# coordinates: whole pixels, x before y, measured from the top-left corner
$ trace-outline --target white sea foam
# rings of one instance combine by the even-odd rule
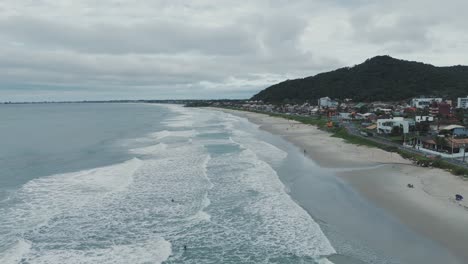
[[[198,135],[198,132],[194,130],[163,130],[147,134],[146,136],[139,138],[122,140],[121,144],[122,146],[130,148],[130,153],[140,148],[135,148],[135,146],[139,146],[143,152],[144,151],[141,145],[145,145],[164,142],[168,138],[185,138],[189,140]],[[143,154],[141,153],[134,153],[137,154]]]
[[[16,243],[4,252],[2,254],[0,251],[0,263],[5,264],[13,264],[20,263],[24,256],[29,253],[31,248],[31,244],[23,239],[19,239]]]
[[[196,219],[202,221],[209,221],[207,222],[211,221],[211,215],[203,211],[198,211],[192,218],[192,219]]]
[[[160,131],[149,134],[149,138],[158,140],[169,136],[171,135],[171,131],[165,130],[161,131]]]
[[[214,145],[227,145],[231,143],[233,143],[228,139],[202,139],[198,138],[197,141],[205,146]]]
[[[208,197],[208,191],[212,189],[214,186],[208,176],[207,171],[208,164],[212,157],[208,155],[205,159],[202,166],[203,168],[203,174],[205,179],[208,184],[208,190],[204,195],[204,197],[201,205],[201,209],[199,213],[198,212],[198,217],[202,219],[202,220],[209,221],[211,220],[211,215],[204,211],[211,203],[211,201]]]
[[[182,106],[180,105],[165,105],[169,110],[178,114],[180,114],[178,116],[168,119],[160,123],[167,125],[165,126],[169,127],[179,128],[182,127],[193,127],[194,123],[193,114]]]
[[[142,165],[142,161],[136,158],[120,164],[89,170],[82,171],[77,173],[58,175],[51,177],[56,179],[60,178],[64,180],[62,183],[70,186],[72,192],[78,187],[82,189],[77,192],[79,192],[86,189],[88,191],[121,191],[131,184],[134,174],[138,168]]]
[[[233,208],[241,208],[241,214],[237,213],[233,219],[225,220],[221,223],[226,229],[235,228],[253,232],[252,237],[248,234],[241,233],[236,234],[244,239],[239,246],[250,241],[255,247],[274,250],[271,257],[282,257],[286,254],[293,254],[297,256],[308,256],[327,264],[328,259],[320,257],[335,254],[334,249],[320,227],[305,210],[295,203],[287,193],[283,184],[270,164],[280,164],[287,156],[286,152],[262,140],[257,139],[254,134],[257,128],[245,119],[226,115],[224,126],[226,130],[231,132],[231,142],[237,144],[244,150],[237,154],[233,153],[218,156],[211,161],[212,172],[211,179],[216,184],[222,185],[222,191],[218,191],[216,187],[213,191],[213,197],[223,195],[223,201],[216,200],[218,207],[220,202],[227,205],[225,210],[229,211]]]
[[[184,114],[184,113],[188,112],[182,105],[170,104],[163,104],[160,106],[163,106],[170,110],[170,111],[175,112],[180,114]]]
[[[278,164],[286,158],[288,154],[284,151],[264,141],[261,141],[257,139],[252,135],[246,132],[238,130],[234,130],[231,139],[234,142],[239,144],[243,148],[248,149],[254,152],[258,157],[267,162],[273,164]]]
[[[231,142],[239,144],[243,148],[248,149],[256,153],[258,157],[265,161],[276,165],[283,161],[287,157],[288,153],[280,149],[275,146],[264,141],[256,139],[254,135],[242,129],[236,128],[239,126],[245,126],[258,129],[258,125],[250,123],[247,119],[231,115],[232,114],[225,114],[224,118],[222,123],[228,132],[229,130],[232,135],[230,138]]]
[[[159,132],[151,133],[149,136],[149,138],[157,140],[160,140],[164,138],[171,137],[193,137],[197,135],[197,132],[194,130],[188,130],[172,131],[164,130]]]
[[[176,127],[174,128],[181,127],[193,127],[194,124],[193,115],[186,113],[185,113],[173,118],[167,119],[161,123],[166,125],[168,127]]]
[[[279,179],[276,173],[269,164],[259,159],[253,151],[246,149],[239,154],[220,156],[213,160],[212,165],[217,168],[213,173],[225,172],[222,179],[223,185],[224,201],[228,201],[230,207],[240,207],[247,216],[237,215],[240,220],[234,219],[223,223],[224,226],[236,226],[241,229],[251,230],[253,237],[248,238],[243,235],[244,239],[250,240],[258,247],[275,249],[279,257],[291,253],[297,256],[303,256],[316,257],[330,255],[336,252],[318,225],[305,210],[295,203],[284,190],[284,186]],[[244,223],[246,216],[251,223]]]
[[[210,158],[202,147],[194,144],[166,149],[164,158],[152,159],[143,161],[136,159],[117,165],[72,173],[55,175],[32,181],[16,193],[24,201],[11,210],[8,224],[12,238],[21,233],[33,242],[21,251],[18,246],[4,256],[2,260],[26,259],[29,263],[161,263],[171,255],[170,244],[161,237],[182,228],[170,222],[181,218],[190,225],[210,221],[210,215],[203,210],[211,204],[207,194],[208,190],[213,187],[206,175],[206,165]],[[121,178],[133,178],[124,184]]]
[[[34,237],[36,233],[50,228],[50,221],[54,222],[59,221],[68,213],[79,215],[83,208],[95,206],[101,202],[104,197],[123,191],[132,183],[134,173],[141,166],[142,161],[138,159],[133,159],[126,162],[110,166],[81,171],[72,173],[58,174],[33,180],[27,183],[16,192],[13,199],[15,199],[15,206],[8,210],[4,209],[0,210],[1,217],[0,220],[0,232],[5,232],[5,238],[12,240],[19,234],[28,234]],[[14,251],[2,257],[5,258],[10,258],[26,254],[27,249],[34,246],[33,241],[26,242],[20,237]],[[72,226],[73,223],[63,222],[68,225]]]
[[[129,150],[129,152],[134,154],[141,155],[152,155],[156,154],[161,153],[167,149],[167,144],[161,143],[158,144],[146,147],[138,148]]]
[[[280,258],[290,255],[311,257],[317,261],[325,261],[319,257],[331,254],[334,250],[314,220],[287,195],[275,172],[268,163],[278,162],[286,157],[284,152],[272,145],[256,139],[252,134],[244,133],[236,126],[245,124],[235,118],[217,114],[206,115],[197,110],[189,112],[176,105],[174,111],[184,116],[167,121],[169,126],[174,123],[187,125],[187,117],[194,125],[192,129],[180,131],[162,131],[152,134],[129,151],[134,154],[146,156],[144,160],[135,159],[111,166],[78,172],[55,175],[31,181],[16,192],[16,199],[20,202],[10,211],[0,211],[10,221],[0,222],[0,230],[5,226],[12,238],[26,238],[14,246],[14,253],[0,257],[0,261],[25,259],[26,263],[161,263],[168,259],[175,263],[232,263],[247,262],[268,263],[268,258]],[[209,154],[210,149],[220,149],[224,146],[240,145],[243,150],[230,147],[225,154]],[[180,247],[186,243],[196,246],[188,257]],[[213,131],[227,135],[199,136],[200,130]],[[171,139],[174,137],[185,137],[193,140],[189,143]],[[234,134],[231,140],[226,139],[229,133]],[[220,145],[215,148],[205,147],[212,144]],[[141,143],[151,143],[143,147]]]
[[[122,191],[131,183],[135,172],[142,164],[141,160],[135,158],[119,164],[71,173],[59,174],[33,180],[24,185],[16,194],[26,203],[30,209],[39,213],[46,213],[50,210],[52,211],[65,209],[78,203],[82,204],[94,199],[97,195],[104,195],[110,192]]]
[[[319,264],[335,264],[326,258],[322,258],[317,261],[318,263]]]
[[[194,125],[194,121],[190,119],[189,115],[186,119],[180,120],[169,120],[165,122],[161,122],[165,124],[166,124],[167,127],[179,128],[184,127],[191,127]]]
[[[318,264],[335,264],[326,258],[320,258],[315,260],[317,263]]]

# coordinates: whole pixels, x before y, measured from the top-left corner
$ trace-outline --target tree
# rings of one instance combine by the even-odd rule
[[[430,129],[430,125],[429,122],[425,121],[421,121],[423,122],[416,123],[415,128],[416,132],[417,131],[422,135],[427,134],[427,131],[428,133]]]
[[[359,113],[363,114],[368,112],[369,110],[369,108],[365,105],[361,106],[359,109]]]
[[[404,134],[403,133],[403,128],[400,126],[394,126],[391,131],[390,135],[392,136],[396,136]]]
[[[435,141],[437,150],[443,149],[444,146],[447,145],[447,142],[445,137],[436,137],[434,141]]]
[[[286,81],[273,85],[257,94],[251,99],[269,102],[280,102],[285,98],[302,102],[306,100],[315,100],[327,96],[340,99],[349,98],[360,102],[405,100],[421,95],[435,96],[453,98],[466,96],[468,84],[468,66],[438,67],[422,63],[395,59],[388,56],[378,56],[353,67],[343,68],[309,77]]]
[[[464,109],[455,109],[455,113],[454,114],[457,120],[458,120],[463,123],[464,119],[465,115],[464,117],[465,114],[464,111],[465,113]]]

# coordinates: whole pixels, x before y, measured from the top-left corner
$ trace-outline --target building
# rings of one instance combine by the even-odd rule
[[[448,137],[448,138],[441,137],[437,138],[431,138],[421,139],[417,149],[426,153],[443,157],[448,158],[459,158],[464,157],[468,146],[468,139],[459,139]]]
[[[468,109],[468,96],[465,98],[458,98],[457,103],[457,108]]]
[[[440,134],[448,134],[458,138],[462,137],[464,138],[468,137],[468,129],[462,126],[458,125],[450,125],[440,129]]]
[[[357,115],[361,115],[365,120],[372,121],[372,122],[377,120],[377,115],[374,113],[367,113],[363,114],[359,114]]]
[[[451,104],[450,104],[446,102],[442,102],[438,104],[438,114],[442,116],[449,116],[451,113]]]
[[[320,109],[327,108],[334,108],[338,107],[339,103],[335,101],[328,97],[323,97],[318,100],[318,105]]]
[[[376,107],[378,108],[374,108],[374,112],[383,112],[385,114],[391,114],[393,111],[393,109],[389,108],[384,108]]]
[[[347,112],[345,113],[339,113],[339,119],[344,120],[353,120],[354,118],[354,117],[351,113],[347,113]]]
[[[433,116],[438,116],[438,115],[446,117],[450,116],[451,112],[451,104],[448,103],[444,101],[445,102],[436,102],[434,101],[430,103],[429,109],[429,113]]]
[[[434,121],[434,117],[430,116],[416,116],[415,119],[417,123],[424,122],[432,122]]]
[[[432,102],[436,102],[438,103],[442,102],[442,98],[413,98],[411,102],[411,106],[422,109],[430,106]]]
[[[409,133],[409,130],[410,126],[414,126],[414,121],[410,120],[405,120],[404,118],[400,117],[393,117],[395,118],[385,119],[378,119],[377,122],[377,133],[382,134],[391,134],[392,131],[394,127],[401,127],[404,134]]]

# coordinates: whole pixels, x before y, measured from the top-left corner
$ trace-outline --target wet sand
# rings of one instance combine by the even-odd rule
[[[439,169],[423,168],[415,166],[409,161],[396,154],[373,148],[348,144],[341,139],[332,137],[329,133],[319,130],[315,126],[307,125],[298,122],[256,113],[222,109],[222,111],[244,117],[269,132],[281,136],[303,150],[313,160],[321,167],[336,170],[335,174],[353,186],[362,195],[397,218],[403,223],[420,234],[436,242],[453,253],[464,263],[468,263],[468,197],[468,181]],[[462,194],[466,199],[462,202],[456,202],[453,196],[457,193]],[[413,184],[415,188],[411,189],[407,187],[408,182]]]

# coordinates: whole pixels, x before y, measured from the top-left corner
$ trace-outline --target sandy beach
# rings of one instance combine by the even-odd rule
[[[468,199],[458,203],[454,198],[454,194],[462,194],[466,199],[468,195],[468,181],[439,169],[418,167],[397,154],[384,151],[379,149],[345,143],[343,139],[333,137],[328,133],[310,125],[306,125],[298,122],[256,113],[219,109],[219,110],[247,118],[251,122],[259,125],[261,129],[280,136],[294,144],[301,149],[315,162],[321,167],[335,170],[335,174],[343,179],[356,189],[363,196],[396,217],[403,223],[420,234],[438,243],[450,251],[464,262],[468,264],[468,254],[466,250],[468,243]],[[408,183],[414,184],[414,189],[407,188]]]

